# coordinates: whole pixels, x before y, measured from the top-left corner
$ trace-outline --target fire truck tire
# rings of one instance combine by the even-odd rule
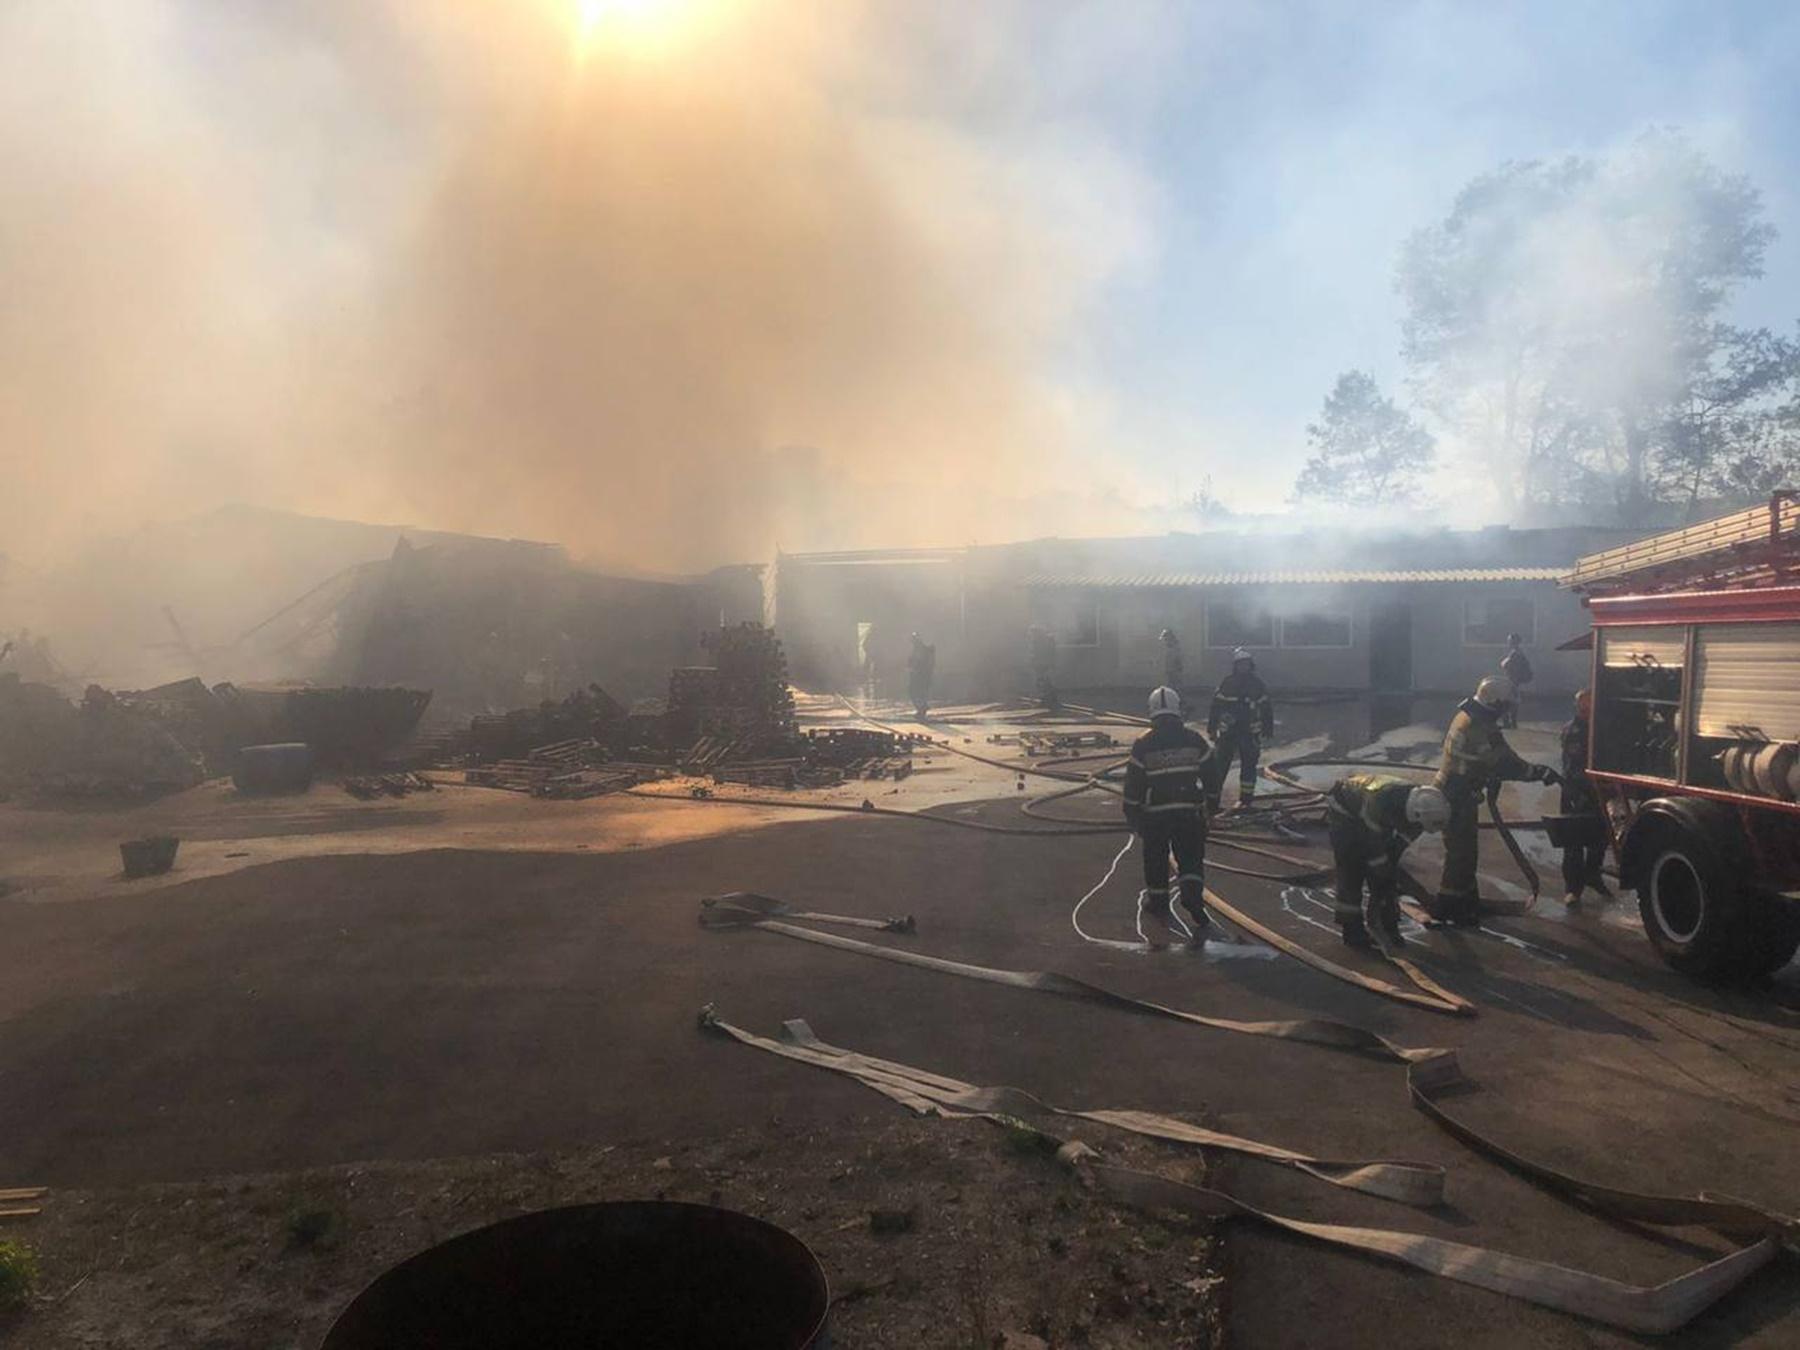
[[[1745,954],[1741,969],[1745,975],[1754,978],[1770,975],[1786,966],[1800,950],[1800,904],[1773,898],[1754,897],[1756,909],[1752,917],[1753,940]]]
[[[1665,962],[1682,973],[1703,979],[1723,979],[1744,975],[1749,953],[1760,944],[1748,896],[1738,887],[1710,844],[1696,833],[1667,825],[1660,832],[1638,889],[1639,906],[1646,933]]]

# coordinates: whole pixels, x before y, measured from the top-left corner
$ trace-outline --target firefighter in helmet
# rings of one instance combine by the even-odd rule
[[[1179,694],[1184,684],[1184,662],[1182,645],[1176,633],[1171,628],[1165,628],[1161,631],[1159,639],[1164,649],[1164,686],[1175,689]]]
[[[1031,625],[1027,633],[1029,660],[1038,698],[1047,710],[1061,712],[1060,696],[1055,683],[1055,673],[1057,661],[1057,644],[1055,636],[1041,626]]]
[[[1148,703],[1152,727],[1133,743],[1124,788],[1124,811],[1128,824],[1141,840],[1146,893],[1144,913],[1167,930],[1173,926],[1170,881],[1170,856],[1173,852],[1179,874],[1177,895],[1192,924],[1191,941],[1204,942],[1211,922],[1203,903],[1206,826],[1204,792],[1213,749],[1206,738],[1184,724],[1179,693],[1168,686],[1154,690]]]
[[[1502,675],[1483,678],[1472,696],[1461,703],[1451,721],[1443,743],[1441,763],[1432,783],[1447,797],[1450,815],[1445,830],[1445,862],[1437,895],[1429,908],[1435,919],[1471,928],[1479,923],[1478,860],[1478,804],[1490,785],[1511,780],[1555,784],[1561,778],[1550,766],[1529,763],[1515,753],[1501,732],[1500,722],[1517,697],[1513,683]]]
[[[1219,809],[1224,788],[1224,779],[1235,756],[1239,761],[1239,807],[1247,807],[1253,798],[1257,780],[1257,766],[1263,740],[1272,737],[1274,724],[1272,702],[1250,651],[1240,647],[1233,651],[1231,672],[1219,683],[1210,707],[1207,733],[1217,747],[1209,791],[1209,803],[1214,812]]]
[[[1326,793],[1327,822],[1336,875],[1335,916],[1346,944],[1357,947],[1373,946],[1372,929],[1391,942],[1399,941],[1398,877],[1401,854],[1421,833],[1443,831],[1451,813],[1448,801],[1438,788],[1375,773],[1355,773],[1342,778]]]

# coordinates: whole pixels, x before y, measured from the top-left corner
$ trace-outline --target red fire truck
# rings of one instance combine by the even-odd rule
[[[1646,933],[1668,964],[1706,980],[1754,977],[1780,969],[1800,947],[1800,500],[1784,491],[1762,506],[1582,558],[1563,584],[1582,593],[1591,611],[1593,708],[1588,771],[1603,806],[1602,822],[1625,888],[1636,891]]]

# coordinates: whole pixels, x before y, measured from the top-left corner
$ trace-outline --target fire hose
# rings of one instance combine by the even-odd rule
[[[1703,1226],[1728,1237],[1750,1240],[1736,1251],[1660,1286],[1637,1287],[1560,1266],[1409,1232],[1320,1224],[1263,1211],[1217,1189],[1183,1187],[1165,1178],[1094,1163],[1091,1149],[1065,1142],[1062,1152],[1094,1184],[1121,1202],[1178,1208],[1210,1217],[1236,1215],[1628,1330],[1659,1335],[1677,1329],[1796,1241],[1800,1223],[1751,1203],[1708,1196],[1671,1196],[1622,1190],[1588,1183],[1490,1139],[1446,1110],[1440,1097],[1467,1084],[1452,1050],[1404,1047],[1363,1028],[1325,1019],[1249,1022],[1215,1018],[1129,997],[1057,972],[1003,970],[900,950],[768,919],[757,905],[733,910],[732,897],[722,897],[703,910],[702,923],[709,928],[752,927],[855,953],[1005,986],[1066,997],[1223,1031],[1292,1040],[1405,1064],[1409,1099],[1436,1124],[1468,1147],[1522,1175],[1560,1198],[1612,1219],[1664,1226]],[[1024,1096],[1001,1089],[983,1089],[798,1038],[776,1052],[848,1074],[917,1110],[991,1116],[1014,1124]],[[708,1011],[701,1024],[764,1050],[778,1045],[720,1022]],[[1273,1146],[1245,1149],[1237,1139],[1218,1145],[1297,1165]],[[1068,1113],[1110,1124],[1131,1113]],[[1153,1132],[1168,1118],[1140,1120]],[[812,1054],[786,1054],[797,1047]]]

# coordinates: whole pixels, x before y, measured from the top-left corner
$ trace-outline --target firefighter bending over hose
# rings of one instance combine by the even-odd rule
[[[1326,794],[1328,832],[1336,873],[1335,916],[1346,944],[1355,947],[1372,947],[1371,929],[1392,942],[1400,942],[1398,873],[1401,854],[1422,833],[1443,831],[1451,813],[1444,793],[1431,785],[1416,785],[1394,777],[1372,773],[1358,773],[1343,777]]]
[[[1166,686],[1155,690],[1148,701],[1152,727],[1133,744],[1124,787],[1124,810],[1127,822],[1142,842],[1146,894],[1144,912],[1167,928],[1173,927],[1170,880],[1170,856],[1173,851],[1177,866],[1177,895],[1189,919],[1193,943],[1205,942],[1211,922],[1203,903],[1206,826],[1205,786],[1213,750],[1206,737],[1183,724],[1179,692]]]
[[[1477,877],[1479,832],[1478,807],[1490,784],[1512,781],[1525,781],[1556,785],[1561,777],[1552,767],[1529,763],[1516,754],[1500,731],[1500,721],[1517,696],[1513,683],[1503,676],[1483,678],[1472,697],[1461,702],[1444,738],[1441,765],[1432,782],[1448,799],[1450,815],[1445,831],[1445,860],[1439,889],[1428,909],[1434,919],[1467,928],[1479,925],[1480,905]]]
[[[1254,657],[1241,646],[1233,651],[1232,671],[1218,684],[1208,715],[1208,733],[1217,748],[1208,803],[1215,812],[1220,808],[1225,776],[1235,755],[1240,760],[1238,807],[1250,806],[1257,783],[1257,767],[1262,743],[1273,736],[1274,724],[1272,702],[1262,678],[1256,673]]]

